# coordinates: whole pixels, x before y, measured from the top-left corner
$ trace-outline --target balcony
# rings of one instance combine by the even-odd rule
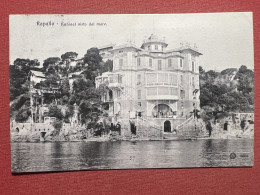
[[[176,95],[147,95],[146,98],[148,100],[178,100],[178,96]]]
[[[153,82],[151,83],[147,83],[146,86],[177,86],[177,83],[173,83],[163,82]]]
[[[118,82],[116,82],[110,83],[109,81],[108,86],[110,88],[120,88],[118,87],[122,88],[123,86],[123,84]]]
[[[178,92],[178,88],[177,87],[167,86],[154,86],[152,87],[147,87],[146,92],[146,99],[149,100],[178,100],[179,98]]]
[[[120,74],[109,74],[108,77],[108,87],[113,88],[121,87],[123,86],[122,83],[122,75]]]
[[[157,73],[149,72],[151,73],[146,73],[146,86],[177,86],[178,84],[178,75],[175,73],[163,72]]]

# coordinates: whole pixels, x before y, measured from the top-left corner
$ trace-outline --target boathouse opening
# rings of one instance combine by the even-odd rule
[[[167,121],[164,122],[164,132],[171,132],[171,122],[167,120]]]
[[[130,126],[131,132],[132,134],[136,135],[136,127],[134,122],[130,122]]]
[[[226,130],[227,132],[228,128],[228,123],[226,121],[224,124],[224,130]]]

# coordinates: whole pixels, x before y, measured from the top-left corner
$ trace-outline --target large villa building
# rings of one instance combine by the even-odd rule
[[[199,98],[200,94],[199,85],[199,68],[198,59],[201,54],[196,47],[192,47],[188,44],[176,49],[167,50],[168,45],[166,41],[152,34],[149,38],[145,39],[141,47],[137,47],[134,43],[130,42],[120,45],[113,44],[100,48],[100,53],[104,58],[113,60],[113,71],[104,73],[96,78],[96,87],[102,84],[108,85],[109,91],[103,97],[103,101],[109,102],[109,115],[114,123],[119,122],[127,123],[127,120],[130,121],[130,128],[133,134],[133,124],[138,120],[146,121],[146,124],[153,124],[161,129],[165,132],[177,132],[177,126],[185,122],[190,116],[195,107],[199,107],[200,102]]]

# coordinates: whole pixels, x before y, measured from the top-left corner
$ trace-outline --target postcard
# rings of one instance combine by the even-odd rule
[[[10,87],[10,121],[12,173],[84,170],[122,169],[159,168],[228,167],[253,167],[254,153],[253,149],[254,139],[254,83],[253,13],[249,12],[231,12],[227,13],[164,14],[118,14],[96,15],[9,15],[10,45],[9,83]]]

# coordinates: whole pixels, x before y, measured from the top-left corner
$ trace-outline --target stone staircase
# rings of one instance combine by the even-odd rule
[[[189,118],[181,124],[176,127],[178,136],[181,138],[179,139],[194,139],[198,138],[201,128],[192,115],[190,118]]]
[[[140,107],[134,97],[125,91],[121,88],[119,88],[122,93],[122,95],[124,95],[128,100],[132,100],[134,103],[134,107],[136,111],[141,111],[142,108]],[[138,118],[147,123],[152,127],[157,129],[160,130],[162,129],[162,127],[149,120],[144,117],[138,117],[137,115]],[[134,89],[136,88],[130,87]],[[124,86],[127,87],[129,86]]]

